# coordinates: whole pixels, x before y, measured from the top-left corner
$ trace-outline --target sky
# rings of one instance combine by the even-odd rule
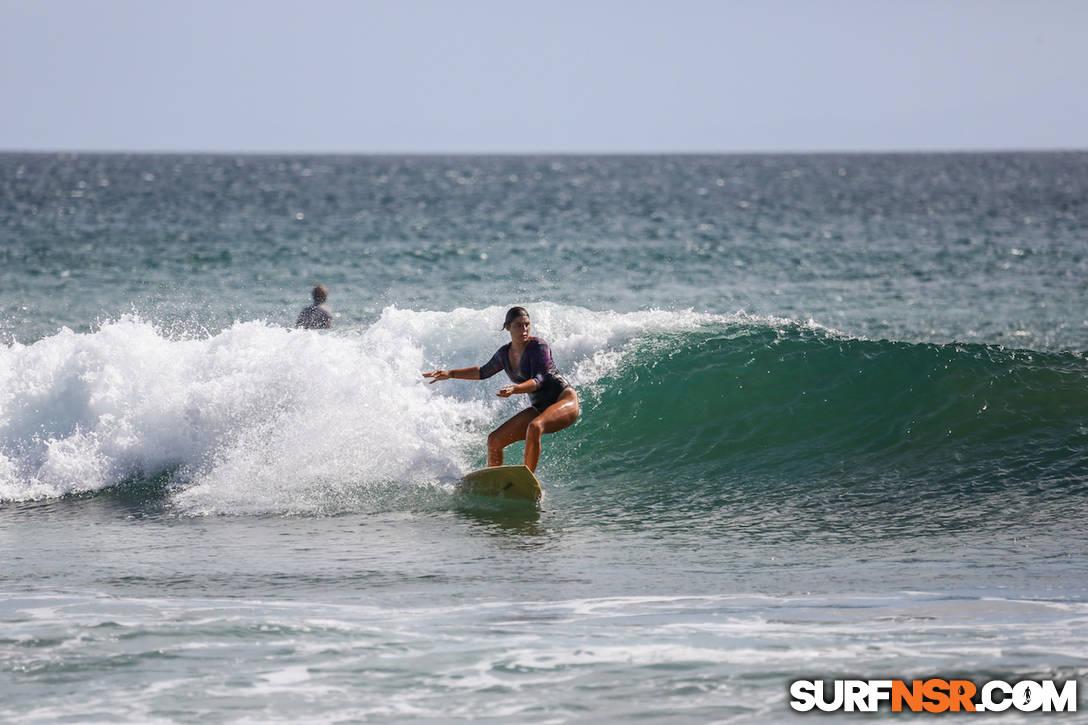
[[[547,0],[210,0],[0,0],[0,150],[357,153],[540,153],[775,152],[1088,149],[1088,0]]]

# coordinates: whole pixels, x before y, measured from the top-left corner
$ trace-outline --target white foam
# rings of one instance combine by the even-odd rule
[[[853,659],[865,649],[862,645],[832,648],[802,647],[782,648],[728,647],[706,647],[669,643],[614,645],[587,645],[570,648],[538,648],[506,651],[502,657],[510,666],[533,670],[561,670],[580,667],[610,665],[656,666],[686,664],[728,664],[745,665],[757,663],[773,663],[780,665],[789,663],[816,661],[833,653],[844,659]]]
[[[360,499],[392,487],[424,489],[452,479],[479,461],[486,431],[526,402],[494,397],[503,381],[448,381],[428,386],[420,373],[433,368],[481,365],[509,338],[500,328],[506,308],[417,311],[388,307],[371,327],[317,333],[280,328],[260,321],[238,323],[214,336],[176,338],[133,316],[106,323],[93,333],[78,334],[66,329],[32,344],[0,347],[0,500],[31,500],[99,490],[135,476],[172,472],[175,504],[189,513],[327,511],[355,507]],[[621,366],[632,341],[651,333],[692,329],[704,324],[751,321],[744,317],[702,314],[689,311],[600,312],[540,302],[530,306],[535,334],[549,341],[560,370],[576,385],[588,386]]]

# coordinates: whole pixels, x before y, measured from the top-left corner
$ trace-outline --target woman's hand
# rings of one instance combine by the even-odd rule
[[[500,397],[507,398],[514,394],[518,393],[515,385],[510,385],[502,388],[495,394]]]
[[[452,372],[449,370],[434,370],[434,371],[423,373],[423,378],[431,378],[430,385],[441,380],[446,380],[452,378]]]

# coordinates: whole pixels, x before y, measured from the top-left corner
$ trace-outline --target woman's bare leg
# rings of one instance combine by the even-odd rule
[[[535,408],[527,408],[510,418],[489,434],[487,442],[487,467],[501,466],[503,462],[503,449],[513,443],[525,439],[528,426],[539,414]]]
[[[524,463],[530,470],[535,472],[540,456],[542,435],[546,433],[553,433],[563,429],[574,423],[580,414],[580,407],[577,395],[573,388],[567,388],[560,395],[556,403],[549,407],[543,412],[528,421],[527,430],[521,435],[525,440]]]

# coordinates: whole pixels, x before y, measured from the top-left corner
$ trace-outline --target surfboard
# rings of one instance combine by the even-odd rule
[[[532,501],[539,501],[542,496],[542,490],[538,481],[532,472],[525,465],[512,465],[485,468],[466,474],[458,484],[458,490],[466,493]]]

